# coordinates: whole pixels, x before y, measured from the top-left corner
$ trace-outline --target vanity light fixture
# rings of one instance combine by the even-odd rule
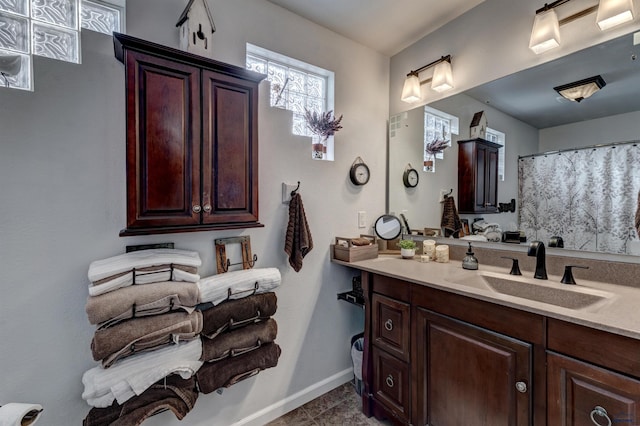
[[[589,78],[563,85],[555,87],[554,88],[560,95],[567,99],[578,103],[594,94],[606,85],[606,81],[599,75]]]
[[[603,31],[626,22],[633,20],[633,0],[600,0],[596,20],[599,27]]]
[[[593,6],[580,11],[560,20],[555,12],[555,8],[570,1],[571,0],[557,0],[551,3],[546,4],[541,8],[537,10],[531,34],[529,47],[534,53],[539,54],[560,46],[560,26],[597,11],[596,21],[599,27],[603,31],[626,22],[633,20],[633,0],[600,0],[598,5]]]
[[[432,89],[438,92],[442,92],[453,88],[453,80],[451,62],[451,55],[446,55],[437,60],[410,72],[407,76],[404,84],[401,96],[401,100],[405,102],[412,103],[421,100],[421,85],[430,82]],[[435,67],[432,78],[420,81],[419,77],[419,73],[431,67]]]

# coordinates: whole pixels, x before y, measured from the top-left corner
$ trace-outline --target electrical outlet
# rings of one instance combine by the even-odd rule
[[[361,228],[366,228],[367,217],[366,212],[367,211],[358,211],[358,227]]]

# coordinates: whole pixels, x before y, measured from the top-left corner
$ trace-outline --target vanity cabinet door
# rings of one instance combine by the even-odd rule
[[[402,302],[374,293],[372,298],[373,312],[373,344],[400,358],[404,361],[409,361],[410,335],[410,323],[409,325],[410,311],[409,304]]]
[[[400,421],[406,422],[408,418],[410,403],[410,382],[409,365],[401,361],[385,352],[374,347],[372,353],[374,375],[374,380],[372,386],[372,391],[375,399],[389,409],[390,413]]]
[[[500,145],[481,139],[457,141],[459,145],[458,158],[458,209],[460,213],[484,213],[497,212],[498,170],[498,151]]]
[[[416,313],[416,356],[413,373],[418,384],[418,402],[415,424],[436,426],[455,425],[514,426],[531,425],[532,382],[531,378],[532,348],[530,344],[419,308]]]
[[[610,371],[596,366],[554,353],[548,351],[547,360],[547,368],[548,398],[547,405],[549,425],[584,426],[591,425],[636,425],[640,423],[640,381]]]

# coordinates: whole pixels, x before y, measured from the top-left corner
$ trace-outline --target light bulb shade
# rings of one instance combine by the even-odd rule
[[[421,99],[421,92],[420,81],[418,75],[412,73],[408,75],[405,81],[402,92],[401,99],[402,101],[410,103],[416,102]]]
[[[607,84],[600,75],[560,86],[554,88],[560,95],[567,99],[578,103],[591,96]]]
[[[601,30],[603,31],[629,21],[633,20],[633,0],[600,0],[597,13],[596,21]]]
[[[534,53],[539,54],[559,46],[560,44],[560,37],[559,24],[556,12],[552,9],[536,14],[530,39],[529,47]]]
[[[432,80],[432,89],[438,92],[442,92],[453,88],[453,80],[451,63],[447,61],[442,61],[435,66],[434,72]]]

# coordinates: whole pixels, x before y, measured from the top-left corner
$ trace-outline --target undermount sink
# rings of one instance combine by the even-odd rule
[[[524,277],[485,271],[477,273],[472,279],[469,275],[465,277],[459,276],[448,280],[452,282],[477,288],[484,288],[493,292],[574,310],[579,310],[591,307],[600,302],[604,302],[612,297],[612,293],[581,286],[567,285],[552,281],[540,280]]]

